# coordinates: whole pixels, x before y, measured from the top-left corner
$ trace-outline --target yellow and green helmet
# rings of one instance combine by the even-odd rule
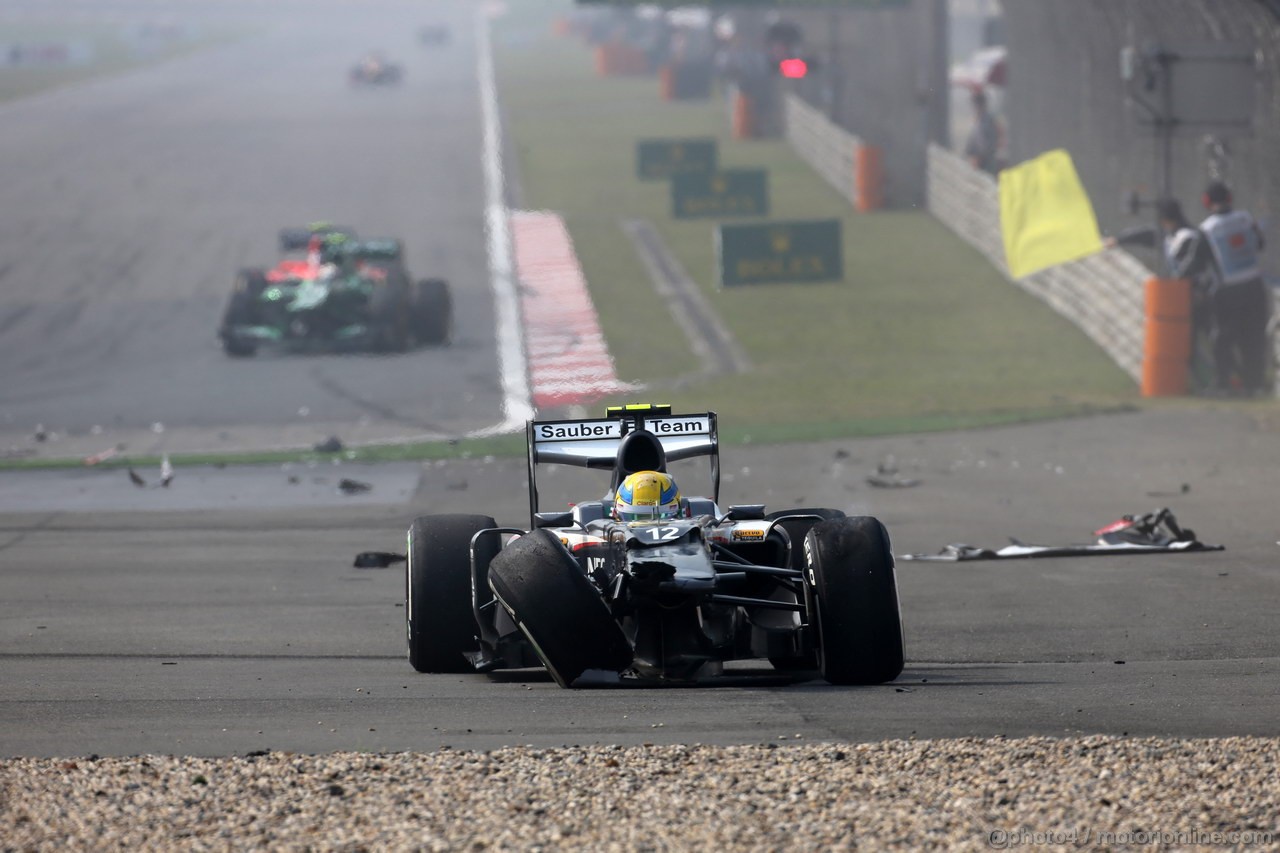
[[[681,496],[674,479],[668,474],[655,471],[640,471],[627,476],[619,486],[614,499],[614,517],[621,521],[648,521],[674,518],[679,515]]]

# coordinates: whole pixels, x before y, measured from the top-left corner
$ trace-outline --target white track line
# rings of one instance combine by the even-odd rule
[[[487,4],[479,4],[476,14],[478,58],[478,77],[483,127],[483,166],[485,185],[486,247],[494,302],[500,376],[503,390],[503,422],[475,431],[470,435],[486,435],[519,431],[534,416],[520,314],[517,287],[513,272],[508,213],[504,197],[501,120],[499,115]]]

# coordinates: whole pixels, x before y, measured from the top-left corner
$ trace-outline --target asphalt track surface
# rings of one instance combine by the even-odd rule
[[[412,435],[459,435],[497,423],[504,417],[486,251],[481,109],[477,86],[476,5],[462,0],[417,4],[395,0],[166,3],[5,0],[0,11],[12,15],[62,8],[75,20],[140,20],[201,12],[195,24],[211,34],[234,29],[246,37],[166,62],[0,106],[0,168],[5,176],[0,237],[0,448],[27,448],[38,424],[65,443],[37,448],[41,453],[73,447],[91,452],[124,442],[131,453],[306,445],[338,432],[348,443]],[[393,355],[262,355],[251,360],[226,358],[215,336],[237,268],[275,264],[277,230],[320,220],[349,224],[366,236],[397,236],[406,241],[408,269],[416,277],[445,277],[451,284],[457,313],[454,345]],[[348,69],[371,49],[406,67],[400,86],[356,87],[348,83]],[[436,21],[450,25],[452,42],[431,48],[418,43],[418,27]]]
[[[1272,406],[1181,408],[962,433],[725,450],[723,502],[832,506],[884,519],[898,554],[932,552],[953,541],[999,548],[1008,536],[1052,545],[1089,541],[1091,530],[1121,515],[1168,505],[1207,542],[1227,545],[1226,552],[951,564],[899,562],[898,575],[907,642],[908,667],[895,684],[857,688],[779,681],[765,668],[749,668],[721,687],[561,690],[538,670],[464,676],[414,674],[403,655],[403,570],[355,570],[350,559],[358,550],[397,550],[414,514],[489,511],[502,525],[526,523],[523,459],[474,459],[385,468],[180,470],[170,489],[136,490],[119,471],[31,472],[0,494],[0,755],[169,754],[232,755],[263,749],[319,752],[609,743],[745,743],[976,736],[1111,734],[1178,736],[1276,735],[1280,679],[1280,551],[1273,502],[1280,438]],[[545,496],[595,494],[598,474],[550,471],[539,480]],[[79,508],[18,512],[24,493],[84,496]],[[889,462],[920,485],[901,489],[873,489],[865,477]],[[333,484],[339,474],[369,482],[370,492],[338,498]],[[697,492],[698,476],[681,469],[682,487]],[[135,512],[108,512],[114,494]]]
[[[899,553],[933,551],[952,541],[999,548],[1008,535],[1053,545],[1080,541],[1118,515],[1167,505],[1224,553],[958,564],[899,563],[909,666],[896,684],[858,689],[779,681],[768,669],[745,668],[725,687],[562,691],[536,669],[486,676],[418,676],[403,658],[403,571],[352,569],[355,551],[398,548],[414,514],[453,511],[487,512],[513,526],[525,522],[524,460],[469,459],[415,466],[180,470],[171,488],[135,489],[120,471],[6,472],[0,478],[0,755],[241,754],[254,750],[406,750],[527,744],[683,742],[719,743],[1042,734],[1275,735],[1280,683],[1280,587],[1274,499],[1280,440],[1270,409],[1181,409],[949,435],[726,449],[723,503],[765,501],[773,507],[827,505],[883,518]],[[339,431],[346,440],[479,429],[503,418],[484,239],[484,193],[470,2],[431,4],[453,28],[454,43],[430,51],[413,42],[423,7],[389,1],[268,4],[218,0],[208,13],[285,10],[287,29],[262,16],[250,38],[153,67],[0,107],[0,161],[7,179],[0,214],[0,446],[24,441],[38,422],[87,448],[127,440],[132,451],[295,443]],[[213,335],[235,268],[275,258],[275,230],[323,217],[407,240],[410,270],[451,280],[459,322],[454,347],[395,356],[224,358]],[[396,89],[351,90],[346,68],[371,47],[407,64],[406,84]],[[544,478],[544,494],[595,495],[602,485],[575,472]],[[890,457],[915,488],[874,490],[864,478]],[[340,494],[342,476],[370,483],[367,493]],[[685,491],[699,492],[692,473],[679,472]],[[66,2],[90,15],[104,4]]]

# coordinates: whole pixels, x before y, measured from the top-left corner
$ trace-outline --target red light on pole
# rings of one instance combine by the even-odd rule
[[[808,72],[808,65],[804,59],[798,58],[788,58],[780,61],[778,67],[780,72],[783,77],[791,79],[800,79],[805,77]]]

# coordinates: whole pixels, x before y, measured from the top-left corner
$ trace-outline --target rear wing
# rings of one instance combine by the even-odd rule
[[[326,236],[332,234],[340,234],[353,239],[357,236],[353,228],[322,223],[317,223],[310,226],[293,228],[284,228],[280,230],[278,235],[280,250],[284,252],[298,251],[307,249],[312,236]]]
[[[673,415],[668,406],[658,407],[631,407],[611,409],[609,418],[530,421],[526,424],[531,515],[538,513],[538,494],[536,471],[538,464],[561,464],[603,470],[613,470],[617,463],[618,449],[624,437],[639,430],[647,431],[657,438],[668,462],[705,456],[710,458],[712,496],[717,502],[720,482],[717,414],[713,412]]]
[[[348,251],[355,258],[359,260],[370,260],[399,261],[404,253],[402,243],[399,239],[391,238],[368,238],[354,243]]]

